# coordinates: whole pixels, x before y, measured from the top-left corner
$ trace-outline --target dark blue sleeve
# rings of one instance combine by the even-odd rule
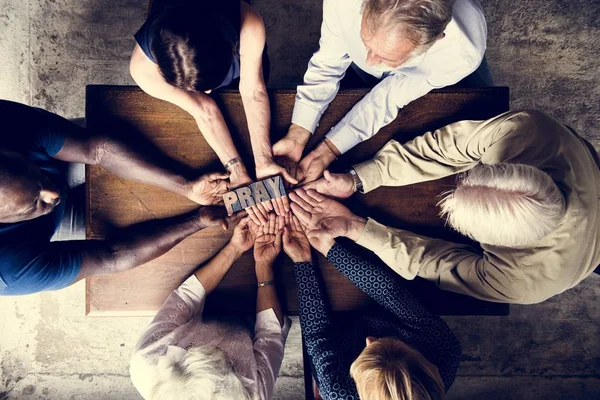
[[[70,135],[76,135],[83,129],[66,119],[60,116],[41,109],[35,109],[35,111],[39,113],[42,119],[42,124],[36,135],[35,141],[34,143],[45,151],[50,156],[54,156],[63,148],[66,137]]]
[[[0,269],[1,283],[0,294],[7,295],[24,295],[49,290],[57,290],[71,285],[80,272],[82,257],[79,252],[63,245],[58,242],[53,243],[40,243],[38,247],[34,242],[18,246],[13,246],[0,248]]]
[[[401,324],[416,334],[418,349],[432,362],[437,365],[447,391],[453,382],[457,371],[462,351],[460,343],[445,322],[438,316],[426,310],[412,294],[408,291],[403,283],[383,265],[372,263],[359,256],[343,245],[337,242],[327,253],[327,259],[345,276],[360,289],[395,316]]]
[[[66,134],[71,130],[81,129],[64,118],[41,109],[14,102],[0,100],[0,117],[4,123],[0,131],[0,146],[17,152],[26,156],[33,153],[43,153],[52,157],[61,150],[64,144]]]
[[[315,266],[311,263],[295,263],[294,269],[298,291],[299,315],[303,339],[314,371],[321,396],[325,400],[359,400],[358,394],[354,383],[349,373],[349,365],[345,365],[340,359],[339,348],[336,343],[336,338],[332,329],[330,317],[325,299],[325,293],[322,287],[322,283]]]

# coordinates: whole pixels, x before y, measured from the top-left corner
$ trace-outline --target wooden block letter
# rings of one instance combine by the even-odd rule
[[[249,187],[245,186],[247,187],[242,187],[238,188],[235,190],[238,196],[241,207],[244,209],[255,205],[255,201],[252,197],[252,191]]]
[[[267,189],[271,198],[275,199],[287,195],[283,183],[283,181],[280,175],[271,177],[264,180],[266,183]]]
[[[265,201],[270,201],[271,199],[263,181],[260,181],[255,183],[251,184],[252,192],[253,190],[253,197],[256,204],[261,203]]]
[[[238,197],[234,190],[229,192],[225,193],[223,196],[224,204],[227,210],[228,214],[232,214],[242,208],[239,206]],[[238,207],[234,207],[235,204]]]

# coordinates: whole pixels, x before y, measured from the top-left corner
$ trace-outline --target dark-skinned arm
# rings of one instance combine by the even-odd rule
[[[113,239],[101,240],[55,242],[50,244],[49,252],[56,254],[63,252],[76,253],[81,254],[81,268],[76,280],[83,279],[90,276],[110,274],[131,269],[146,263],[164,254],[187,237],[209,226],[220,226],[227,229],[227,223],[223,216],[224,212],[221,208],[203,207],[197,210],[178,216],[142,222],[120,230]]]
[[[71,130],[66,134],[62,149],[53,157],[62,161],[98,165],[120,177],[134,181],[152,184],[181,195],[187,196],[189,183],[193,178],[193,172],[190,168],[180,164],[154,149],[149,149],[150,146],[144,146],[149,151],[143,155],[138,146],[134,147],[123,141],[101,134],[96,134],[87,129],[79,128]]]

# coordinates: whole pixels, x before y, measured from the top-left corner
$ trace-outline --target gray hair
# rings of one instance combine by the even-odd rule
[[[462,175],[455,190],[450,191],[440,202],[442,216],[447,218],[448,223],[459,232],[481,243],[500,246],[515,247],[529,245],[538,241],[554,231],[559,225],[565,213],[566,203],[564,196],[550,176],[536,167],[522,164],[501,163],[493,165],[479,165]]]
[[[233,399],[246,400],[251,400],[252,396],[233,369],[224,352],[213,346],[202,346],[189,349],[181,361],[174,361],[165,357],[158,362],[158,378],[151,395],[151,400],[229,400]]]
[[[398,31],[419,49],[428,49],[444,31],[451,19],[454,0],[365,0],[363,4],[363,13],[367,27],[374,33],[383,28],[394,33]]]

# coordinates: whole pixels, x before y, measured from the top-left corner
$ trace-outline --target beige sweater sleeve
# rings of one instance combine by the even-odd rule
[[[432,132],[428,132],[410,141],[403,145],[394,140],[387,143],[372,160],[355,165],[354,168],[363,183],[363,188],[365,193],[382,186],[401,186],[438,179],[468,170],[478,163],[494,145],[508,135],[514,132],[514,124],[506,122],[520,113],[505,113],[493,119],[485,121],[462,121],[451,124]]]
[[[433,132],[428,132],[403,145],[391,140],[372,160],[353,166],[363,182],[365,193],[381,186],[400,186],[438,179],[469,170],[478,163],[491,164],[507,161],[532,163],[537,166],[554,153],[553,146],[559,146],[553,129],[539,129],[540,125],[547,126],[548,117],[536,111],[518,111],[506,113],[487,121],[463,121],[451,124]],[[418,276],[434,282],[442,289],[461,293],[484,300],[514,303],[529,303],[541,301],[547,297],[544,288],[537,288],[536,278],[524,273],[517,260],[511,257],[513,253],[505,249],[495,248],[491,251],[481,251],[468,246],[420,236],[407,231],[384,226],[370,219],[357,243],[373,251],[389,266],[405,279],[411,279]],[[539,146],[542,140],[545,146]]]
[[[498,253],[483,252],[470,246],[422,236],[406,231],[385,226],[370,218],[363,233],[356,243],[374,252],[397,273],[405,279],[411,280],[418,276],[433,282],[442,289],[467,295],[486,301],[524,304],[538,302],[548,297],[538,291],[534,281],[523,274],[520,268],[512,262],[509,253],[504,257]]]

